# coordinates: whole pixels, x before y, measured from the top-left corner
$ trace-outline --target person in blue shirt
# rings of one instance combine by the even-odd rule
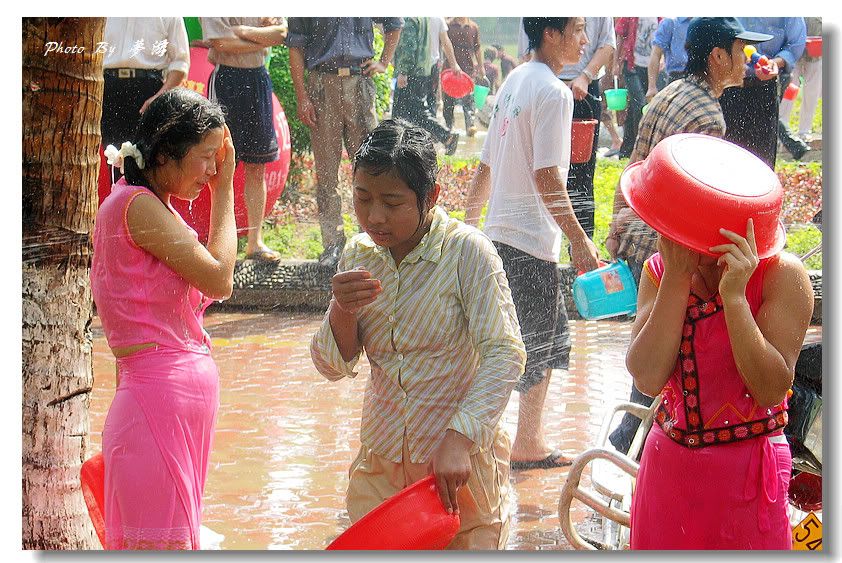
[[[648,69],[648,89],[646,93],[647,102],[649,102],[665,84],[659,85],[660,65],[663,57],[664,63],[664,71],[667,75],[666,84],[686,76],[686,68],[688,57],[685,45],[687,34],[687,29],[692,18],[688,17],[679,17],[677,18],[663,18],[659,24],[652,41],[652,49]]]
[[[743,17],[738,18],[742,25],[757,32],[772,35],[772,39],[756,45],[758,53],[769,58],[772,71],[768,74],[755,72],[753,68],[747,67],[743,88],[727,88],[720,100],[726,123],[726,139],[751,151],[774,169],[777,155],[777,142],[779,137],[784,146],[797,161],[809,150],[809,146],[791,134],[787,126],[779,121],[779,102],[796,62],[803,52],[806,44],[806,27],[803,17]]]

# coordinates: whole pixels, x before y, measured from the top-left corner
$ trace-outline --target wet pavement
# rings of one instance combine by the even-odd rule
[[[220,371],[220,409],[205,496],[204,525],[225,536],[221,549],[322,549],[350,524],[343,505],[349,467],[359,447],[358,434],[365,379],[370,372],[366,359],[361,360],[358,379],[329,383],[313,367],[309,354],[309,339],[323,318],[320,312],[215,312],[211,309],[204,323],[213,340],[214,356]],[[546,423],[549,440],[572,456],[591,446],[606,411],[617,402],[628,398],[631,380],[623,365],[631,323],[615,321],[571,321],[573,344],[570,372],[556,371],[550,383],[546,405]],[[513,522],[508,548],[523,550],[571,548],[559,528],[557,505],[568,468],[513,472]],[[94,321],[94,388],[91,400],[91,455],[101,449],[101,429],[114,392],[114,360],[106,344],[98,317]],[[517,416],[518,393],[514,393],[502,421],[513,437]],[[575,506],[574,522],[585,523],[591,512],[581,505]],[[821,327],[811,328],[810,340],[821,340]],[[586,472],[582,485],[589,484]]]

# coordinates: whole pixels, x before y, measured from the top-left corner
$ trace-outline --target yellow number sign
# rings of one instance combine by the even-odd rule
[[[793,530],[793,550],[822,550],[822,523],[814,513],[810,512]]]

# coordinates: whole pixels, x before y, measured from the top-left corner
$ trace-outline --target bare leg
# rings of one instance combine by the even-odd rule
[[[245,169],[245,182],[244,197],[247,211],[248,227],[246,254],[248,255],[261,250],[268,250],[262,239],[262,225],[266,201],[265,164],[244,163]]]
[[[546,375],[542,381],[520,395],[518,422],[516,435],[512,448],[511,461],[532,461],[546,459],[555,449],[548,445],[545,438],[543,419],[544,404],[552,370],[547,368]]]
[[[613,116],[610,111],[604,110],[602,117],[602,122],[611,137],[611,150],[619,150],[622,143],[622,139],[618,133],[615,125]]]

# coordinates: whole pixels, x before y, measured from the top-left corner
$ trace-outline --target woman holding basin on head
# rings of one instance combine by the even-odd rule
[[[638,309],[626,362],[638,388],[649,396],[661,395],[662,401],[644,447],[631,509],[631,549],[790,549],[792,541],[787,512],[787,491],[791,470],[790,450],[782,431],[787,422],[787,401],[797,358],[812,315],[812,285],[799,259],[782,251],[786,235],[779,221],[782,189],[775,173],[750,152],[721,139],[695,134],[678,134],[661,141],[646,159],[628,167],[621,178],[622,193],[633,210],[660,234],[659,252],[646,261],[639,289]],[[658,201],[681,202],[681,207],[654,203]]]
[[[357,376],[354,368],[364,348],[371,365],[362,411],[361,448],[351,467],[346,503],[352,523],[399,491],[430,474],[435,475],[439,496],[448,512],[460,514],[461,526],[449,549],[500,549],[506,546],[509,527],[509,438],[500,426],[500,417],[524,368],[526,356],[506,276],[492,242],[479,231],[449,217],[443,209],[435,206],[441,188],[436,182],[438,167],[432,137],[423,129],[401,121],[386,120],[371,132],[356,154],[353,171],[353,206],[363,233],[353,238],[344,250],[332,282],[333,298],[322,324],[310,343],[315,368],[331,381]]]
[[[227,298],[232,290],[236,248],[233,196],[234,149],[220,106],[185,88],[174,88],[154,100],[144,112],[132,140],[106,150],[109,162],[122,168],[125,174],[101,205],[96,220],[91,277],[92,291],[107,340],[117,362],[117,388],[103,428],[103,452],[105,472],[105,549],[199,549],[202,500],[219,400],[218,370],[210,354],[210,338],[202,328],[203,311],[214,300]],[[200,243],[196,234],[170,205],[173,198],[194,200],[208,183],[211,190],[211,221],[207,248]]]

